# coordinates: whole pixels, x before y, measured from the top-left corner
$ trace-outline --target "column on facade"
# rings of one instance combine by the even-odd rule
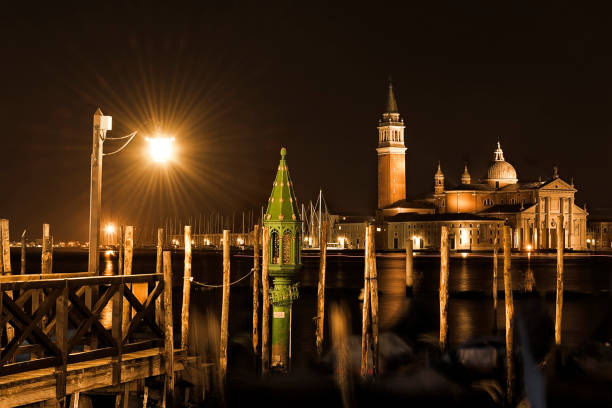
[[[573,248],[574,246],[573,238],[574,224],[573,215],[574,199],[575,198],[571,197],[567,200],[569,201],[568,208],[569,221],[568,242],[568,248]]]
[[[541,249],[541,235],[542,237],[541,230],[541,213],[540,215],[541,208],[540,199],[538,195],[536,198],[536,204],[535,223],[533,232],[534,236],[534,249]]]
[[[564,208],[564,199],[562,196],[559,200],[559,215],[560,215],[558,224],[557,228],[563,228],[566,220]],[[564,231],[562,237],[564,239],[563,246],[564,249],[566,246],[565,233]],[[557,236],[559,236],[558,233]]]
[[[519,216],[517,221],[518,235],[518,239],[517,248],[522,251],[524,244],[524,221],[520,215]]]
[[[544,244],[544,248],[550,248],[550,197],[545,197],[545,234],[544,238],[545,240],[543,244]]]

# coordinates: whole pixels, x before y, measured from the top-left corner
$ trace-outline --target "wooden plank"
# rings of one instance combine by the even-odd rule
[[[150,318],[148,313],[151,309],[154,303],[163,291],[163,282],[159,282],[153,291],[151,292],[143,305],[130,290],[124,287],[124,295],[133,306],[137,312],[132,319],[126,333],[124,333],[123,342],[125,344],[140,322],[142,320],[144,320],[154,333],[160,337],[164,336],[163,332],[155,322],[154,320]]]
[[[55,369],[56,377],[56,394],[55,398],[61,403],[65,400],[66,392],[67,357],[70,350],[68,350],[68,300],[69,290],[67,284],[61,291],[56,300],[56,326],[55,335],[56,346],[60,351]]]
[[[164,284],[164,346],[165,366],[166,374],[165,378],[166,392],[166,397],[172,407],[174,400],[174,385],[175,381],[174,372],[174,341],[173,324],[172,301],[172,276],[171,255],[171,251],[163,251],[163,258]]]
[[[230,230],[223,230],[223,285],[220,340],[220,359],[219,363],[220,377],[223,384],[226,380],[227,366],[228,327],[229,319],[230,276]]]
[[[16,374],[0,377],[0,406],[9,408],[56,398],[56,385],[54,368],[34,370],[24,374]],[[69,395],[77,392],[81,393],[100,388],[113,386],[112,380],[113,366],[110,358],[96,360],[67,365],[66,391]],[[133,353],[125,354],[120,369],[121,377],[124,383],[140,380],[153,376],[164,375],[166,372],[164,367],[163,348],[154,348]],[[184,350],[176,350],[175,355],[175,371],[184,371],[186,358]]]
[[[32,322],[32,318],[27,314],[9,297],[3,293],[4,308],[14,316],[22,325],[26,326]],[[61,354],[61,350],[49,338],[40,328],[34,325],[32,332],[32,336],[52,354],[57,357]]]
[[[13,282],[35,281],[44,280],[61,280],[69,278],[77,278],[93,276],[93,273],[83,272],[76,272],[74,273],[65,273],[43,274],[37,274],[15,275],[0,276],[0,282],[4,283]]]
[[[60,289],[57,289],[50,295],[46,299],[39,309],[37,309],[31,321],[21,329],[17,331],[17,335],[12,339],[9,342],[0,354],[0,364],[4,363],[8,360],[14,357],[13,355],[20,345],[30,334],[34,329],[34,328],[42,318],[51,308],[52,304],[58,297],[61,293]]]
[[[121,382],[121,370],[120,370],[122,358],[123,330],[123,311],[124,285],[121,281],[117,286],[113,299],[112,316],[112,336],[115,342],[115,353],[112,359],[113,370],[112,375],[112,383],[117,384]]]
[[[183,291],[181,318],[181,348],[186,348],[188,342],[189,320],[190,295],[191,283],[192,256],[191,245],[191,226],[185,226],[184,229],[185,253],[184,266]]]

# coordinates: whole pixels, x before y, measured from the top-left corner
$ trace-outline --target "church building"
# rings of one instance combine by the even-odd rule
[[[556,248],[556,229],[561,222],[565,230],[565,248],[579,250],[587,250],[587,210],[575,204],[574,196],[577,191],[572,180],[568,182],[560,178],[556,166],[551,177],[545,180],[520,181],[514,166],[505,159],[499,140],[487,173],[482,179],[473,179],[466,164],[461,177],[456,184],[446,181],[440,162],[433,176],[433,190],[430,194],[410,200],[406,199],[405,154],[404,122],[401,118],[391,82],[389,82],[386,105],[386,109],[378,123],[378,186],[377,245],[382,248],[395,249],[405,248],[405,241],[412,238],[414,248],[438,248],[440,244],[440,228],[443,224],[449,228],[450,245],[453,250],[491,250],[500,237],[503,225],[511,225],[513,233],[513,248],[526,251]],[[343,235],[342,230],[352,230],[355,237],[361,235],[355,230],[361,228],[339,218],[333,232],[335,236],[341,238],[348,248],[358,247],[352,239]]]

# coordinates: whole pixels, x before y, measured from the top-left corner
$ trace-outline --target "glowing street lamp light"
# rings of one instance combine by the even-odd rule
[[[105,232],[108,234],[113,234],[115,232],[115,228],[114,224],[110,223],[108,223],[105,227]]]
[[[161,163],[165,163],[172,159],[173,151],[173,147],[174,137],[155,136],[151,138],[147,137],[146,139],[149,144],[149,149],[151,158],[154,162]]]

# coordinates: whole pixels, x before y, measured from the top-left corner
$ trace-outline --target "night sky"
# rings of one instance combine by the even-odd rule
[[[263,206],[271,190],[281,146],[288,147],[288,161],[298,199],[308,203],[322,186],[330,211],[354,214],[372,213],[376,206],[376,125],[384,107],[387,79],[391,74],[400,112],[406,123],[408,197],[432,191],[436,162],[440,160],[448,182],[457,183],[466,161],[474,179],[483,177],[498,140],[522,181],[551,176],[554,164],[567,182],[574,176],[579,206],[586,201],[591,214],[612,214],[611,162],[612,144],[612,23],[609,10],[569,8],[557,1],[547,6],[528,2],[458,3],[447,7],[438,2],[411,2],[411,6],[373,3],[371,9],[358,6],[316,8],[309,2],[270,5],[223,2],[197,8],[168,2],[162,7],[143,1],[124,3],[95,2],[95,10],[51,4],[46,8],[30,3],[21,10],[4,9],[0,18],[1,78],[0,218],[10,218],[12,240],[27,227],[32,237],[41,236],[41,223],[50,222],[55,240],[86,239],[89,208],[89,180],[93,114],[98,107],[113,118],[114,127],[108,136],[118,137],[139,129],[139,136],[120,155],[104,157],[103,217],[138,226],[155,224],[163,216],[186,216],[212,211],[230,213]],[[161,131],[176,137],[177,162],[161,168],[147,160],[145,136]],[[120,146],[106,142],[105,152]]]

